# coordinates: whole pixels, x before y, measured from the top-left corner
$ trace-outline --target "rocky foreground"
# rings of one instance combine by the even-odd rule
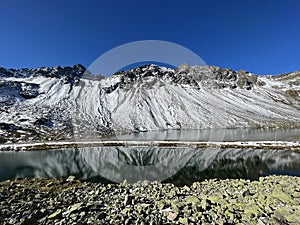
[[[133,184],[124,183],[120,184],[105,184],[81,182],[70,177],[66,180],[26,179],[11,181],[0,182],[0,224],[88,224],[261,224],[300,224],[300,178],[287,176],[267,176],[256,181],[242,180],[209,180],[195,183],[189,187],[177,187],[171,184],[140,182]]]

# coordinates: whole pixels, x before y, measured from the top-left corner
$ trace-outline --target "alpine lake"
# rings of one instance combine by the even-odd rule
[[[254,180],[270,175],[281,175],[300,176],[300,148],[293,149],[289,148],[277,148],[275,143],[274,148],[246,147],[229,147],[207,146],[209,147],[158,146],[151,144],[147,146],[136,145],[123,146],[108,146],[60,147],[56,149],[33,151],[0,151],[0,181],[34,177],[53,178],[65,178],[72,176],[85,181],[105,183],[120,183],[125,180],[131,184],[142,180],[157,181],[164,183],[172,183],[178,186],[191,185],[193,182],[216,178],[222,179],[231,178],[240,178]],[[105,139],[105,141],[125,142],[130,141],[149,143],[153,141],[184,142],[192,143],[197,142],[228,142],[237,143],[262,142],[266,141],[275,142],[300,143],[300,129],[270,129],[233,129],[211,130],[176,130],[144,132],[113,136]]]

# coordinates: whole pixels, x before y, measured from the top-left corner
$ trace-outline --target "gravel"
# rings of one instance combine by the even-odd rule
[[[71,177],[64,180],[45,179],[37,178],[0,182],[0,224],[26,225],[43,224],[147,224],[263,224],[300,224],[300,177],[284,176],[267,176],[255,181],[240,179],[231,179],[221,180],[213,179],[194,183],[190,186],[178,187],[169,183],[150,182],[144,181],[132,184],[124,182],[120,184],[107,184],[83,182]]]

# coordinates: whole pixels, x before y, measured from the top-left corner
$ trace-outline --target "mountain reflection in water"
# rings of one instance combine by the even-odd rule
[[[169,148],[147,147],[84,147],[86,148],[63,149],[48,151],[20,152],[0,152],[0,180],[4,180],[27,177],[61,178],[73,175],[80,179],[97,182],[121,182],[125,180],[130,183],[142,180],[169,182],[179,185],[191,184],[193,182],[213,178],[243,178],[256,179],[261,176],[272,174],[300,175],[300,153],[293,152],[289,150],[235,149],[202,148],[197,149],[193,148]]]

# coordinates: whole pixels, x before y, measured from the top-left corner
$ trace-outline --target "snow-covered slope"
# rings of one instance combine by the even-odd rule
[[[142,131],[169,129],[233,128],[238,127],[283,127],[300,126],[300,71],[278,76],[259,76],[243,71],[235,71],[212,66],[193,66],[183,65],[176,69],[172,69],[151,65],[140,67],[127,71],[118,73],[106,78],[93,76],[80,65],[65,67],[30,69],[17,70],[0,68],[0,142],[14,141],[51,140],[79,138],[95,138],[99,136],[121,132]]]

